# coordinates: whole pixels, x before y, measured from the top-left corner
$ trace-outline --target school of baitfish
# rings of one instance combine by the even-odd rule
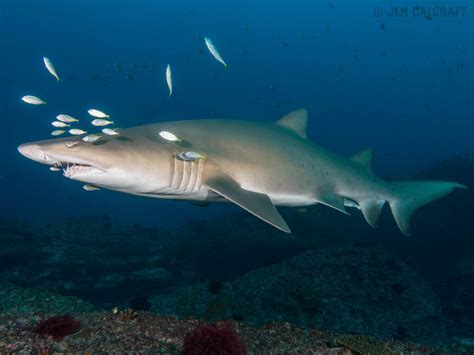
[[[110,136],[115,136],[120,134],[119,129],[106,127],[101,130],[102,134],[98,133],[89,133],[85,130],[78,128],[71,128],[71,125],[81,121],[67,114],[58,114],[55,121],[50,124],[56,128],[65,128],[51,131],[51,136],[59,136],[68,133],[73,136],[83,136],[82,140],[86,142],[93,143],[98,141],[103,138],[103,135]],[[90,123],[96,127],[103,127],[113,125],[113,121],[109,120],[110,115],[98,109],[92,108],[87,111],[90,116],[95,117]],[[211,55],[219,62],[223,64],[226,68],[228,67],[226,63],[210,38],[205,37],[204,41]],[[46,69],[58,82],[62,81],[52,61],[48,58],[43,56],[43,61]],[[31,95],[26,95],[21,98],[22,101],[31,105],[46,105],[46,101],[37,96]],[[169,63],[166,67],[165,76],[169,92],[170,97],[173,92],[171,65]],[[192,152],[185,152],[180,154],[179,158],[183,160],[193,160],[205,157],[200,153]],[[166,131],[162,131],[158,134],[164,139],[169,141],[178,142],[182,141],[174,134]],[[96,191],[101,189],[91,185],[83,185],[85,191]],[[50,171],[62,171],[59,167],[50,167]]]

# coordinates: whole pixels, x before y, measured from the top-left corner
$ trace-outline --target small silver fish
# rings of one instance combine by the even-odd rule
[[[63,170],[55,166],[51,166],[49,169],[50,171],[57,172]]]
[[[70,125],[60,121],[53,121],[51,124],[55,127],[60,128],[69,127]]]
[[[215,59],[221,63],[227,68],[227,66],[226,62],[225,62],[210,38],[206,37],[204,38],[205,42],[205,43],[209,51]]]
[[[88,112],[91,116],[99,118],[109,118],[110,116],[103,112],[99,110],[95,109],[89,109]]]
[[[103,119],[95,119],[90,123],[95,126],[101,126],[99,127],[106,126],[114,123],[111,121]]]
[[[83,130],[79,129],[70,129],[68,132],[72,135],[80,135],[87,134],[87,132]]]
[[[85,136],[81,139],[86,142],[91,142],[91,143],[95,142],[103,137],[99,134],[92,134]]]
[[[50,59],[46,58],[48,57],[43,57],[43,59],[45,66],[51,75],[52,75],[56,78],[59,83],[60,79],[60,78]]]
[[[46,103],[46,102],[38,97],[30,95],[25,95],[20,99],[26,103],[34,105],[45,105]]]
[[[58,136],[63,134],[67,132],[63,130],[54,130],[56,131],[52,131],[51,134],[53,136]]]
[[[194,161],[205,157],[207,156],[203,154],[198,152],[192,151],[185,151],[187,152],[182,152],[178,154],[178,156],[181,160],[188,161]]]
[[[79,120],[68,115],[64,114],[60,114],[56,116],[56,119],[63,122],[67,123],[78,122]]]
[[[84,190],[89,191],[98,191],[101,189],[95,186],[91,185],[86,184],[88,185],[84,185],[83,188]]]
[[[173,90],[172,81],[172,77],[171,68],[169,64],[168,63],[166,70],[166,79],[169,90],[169,96],[171,96]]]
[[[117,129],[108,128],[104,128],[103,130],[102,128],[102,132],[107,135],[113,136],[115,135],[119,135],[119,131],[118,133]]]
[[[166,131],[160,131],[159,134],[163,139],[174,142],[179,142],[181,141],[177,136],[170,132]]]

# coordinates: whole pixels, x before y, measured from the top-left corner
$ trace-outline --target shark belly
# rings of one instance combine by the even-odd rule
[[[297,194],[293,194],[276,193],[268,195],[273,204],[277,206],[292,207],[297,207],[308,206],[316,204],[319,202],[314,196],[309,195]]]

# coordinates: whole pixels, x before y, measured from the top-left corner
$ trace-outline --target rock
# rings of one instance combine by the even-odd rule
[[[355,333],[368,335],[383,339],[398,339],[437,344],[446,339],[445,323],[439,302],[429,285],[404,263],[390,256],[381,247],[344,245],[308,251],[278,263],[252,271],[229,283],[224,283],[217,293],[210,284],[197,282],[190,286],[177,288],[169,293],[151,298],[152,310],[161,314],[174,314],[180,316],[194,316],[205,319],[238,319],[257,326],[273,322],[286,322],[339,333]]]
[[[0,313],[7,313],[19,315],[26,315],[16,319],[16,322],[22,323],[25,316],[35,314],[44,314],[73,313],[90,312],[96,310],[97,308],[85,301],[75,297],[67,296],[63,296],[51,293],[47,290],[34,288],[23,288],[10,283],[0,282],[0,287],[4,292],[0,300]]]
[[[232,296],[230,284],[225,284],[219,293],[215,294],[209,291],[209,285],[203,282],[196,282],[188,286],[175,288],[164,294],[153,296],[150,300],[152,307],[152,311],[164,315],[175,315],[182,318],[186,318],[192,316],[207,320],[230,318],[231,314],[231,302]]]
[[[250,272],[232,284],[234,312],[240,312],[246,322],[260,324],[276,321],[286,321],[297,324],[343,333],[355,333],[371,335],[381,338],[410,339],[432,343],[437,343],[446,338],[445,326],[439,302],[429,285],[404,263],[389,256],[381,247],[366,247],[340,246],[305,252],[292,258],[271,266]]]
[[[451,280],[444,284],[446,290],[450,296],[446,298],[450,301],[445,308],[445,314],[450,317],[450,328],[455,329],[455,334],[461,338],[472,338],[474,323],[474,254],[467,249],[465,255],[459,257],[456,264],[456,268]]]

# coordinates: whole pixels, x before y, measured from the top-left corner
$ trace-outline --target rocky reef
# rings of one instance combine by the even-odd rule
[[[218,285],[211,283],[198,283],[152,298],[153,309],[156,313],[198,317],[208,319],[231,317],[257,326],[272,322],[288,322],[307,327],[342,333],[355,333],[375,336],[381,339],[394,339],[409,340],[441,345],[446,339],[445,322],[439,301],[428,284],[405,263],[390,256],[380,247],[346,245],[316,250],[311,250],[276,264],[252,271],[231,282]]]
[[[16,296],[24,300],[37,292],[28,313],[0,310],[0,353],[101,353],[121,353],[126,352],[176,354],[210,353],[214,349],[220,350],[220,354],[271,353],[307,353],[330,354],[378,354],[421,353],[449,353],[455,351],[468,351],[467,347],[436,348],[417,345],[407,341],[381,341],[373,337],[350,334],[338,334],[321,331],[317,329],[299,327],[286,322],[271,323],[258,327],[230,320],[210,323],[191,318],[181,319],[171,316],[166,317],[147,312],[136,312],[128,310],[91,311],[91,307],[76,299],[82,308],[76,308],[77,313],[73,316],[62,316],[43,312],[42,304],[48,299],[57,305],[67,305],[75,298],[45,293],[39,290],[4,285],[8,287],[7,297],[12,300]]]

